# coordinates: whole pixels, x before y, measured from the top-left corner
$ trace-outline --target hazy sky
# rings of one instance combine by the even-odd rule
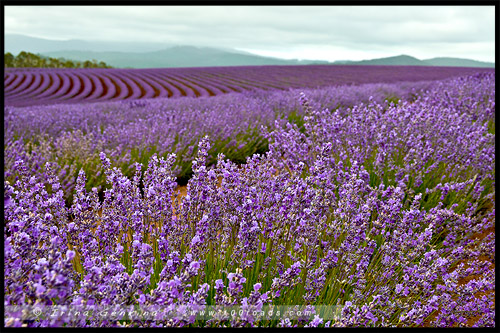
[[[495,6],[374,6],[138,6],[5,6],[5,33],[15,33],[57,40],[74,39],[108,41],[149,41],[204,46],[236,48],[264,55],[284,58],[334,60],[358,60],[406,54],[422,59],[449,56],[494,62],[495,38]]]

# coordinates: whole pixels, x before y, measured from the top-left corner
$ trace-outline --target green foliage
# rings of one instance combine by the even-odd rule
[[[400,100],[401,100],[398,96],[394,95],[390,95],[386,97],[385,100],[389,106],[390,105],[392,104],[395,105],[399,104]]]
[[[25,67],[36,68],[112,68],[112,67],[103,62],[99,62],[96,60],[82,62],[60,58],[45,57],[41,55],[23,51],[21,51],[16,57],[9,52],[4,55],[4,68],[27,68]]]
[[[494,120],[489,120],[488,123],[488,133],[493,134],[491,135],[495,135],[495,124]]]
[[[304,117],[303,115],[298,113],[298,111],[294,110],[288,114],[288,119],[287,117],[288,122],[293,123],[291,124],[296,124],[299,129],[301,133],[305,133],[305,129],[304,124],[305,122]]]

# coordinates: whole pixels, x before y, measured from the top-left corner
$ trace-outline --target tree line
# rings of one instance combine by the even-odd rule
[[[102,61],[99,62],[94,59],[90,61],[89,60],[83,61],[68,60],[63,58],[55,58],[47,57],[25,51],[21,51],[16,57],[9,52],[4,54],[4,67],[16,68],[23,67],[52,68],[113,68]]]

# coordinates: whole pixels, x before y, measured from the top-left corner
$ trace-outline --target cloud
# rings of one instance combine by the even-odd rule
[[[314,50],[335,50],[345,52],[351,49],[354,55],[394,52],[400,54],[399,50],[412,50],[413,55],[426,53],[428,57],[439,56],[451,50],[461,53],[454,56],[470,57],[474,54],[475,59],[493,61],[494,57],[495,23],[494,6],[434,6],[430,7],[392,6],[171,6],[5,6],[5,32],[55,39],[80,39],[89,40],[170,42],[180,44],[260,50],[267,52],[286,52],[300,49],[303,54],[314,55]],[[467,49],[466,46],[479,47],[479,49]]]

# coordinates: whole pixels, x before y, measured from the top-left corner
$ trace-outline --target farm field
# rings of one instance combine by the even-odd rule
[[[4,284],[5,326],[148,327],[294,327],[433,327],[495,327],[495,71],[490,69],[380,66],[267,66],[245,67],[134,70],[100,69],[7,69],[4,78],[4,218]],[[135,318],[100,317],[104,309],[120,311],[127,307],[149,311]],[[61,311],[50,317],[45,314],[56,308]],[[208,308],[216,314],[199,314]]]
[[[127,100],[147,98],[165,98],[212,96],[235,92],[299,88],[312,88],[371,83],[387,83],[405,81],[438,80],[453,76],[475,73],[478,69],[454,67],[388,66],[344,66],[316,65],[314,66],[267,66],[188,68],[136,69],[64,69],[28,68],[7,68],[4,75],[4,90],[5,104],[15,106],[45,105],[63,103],[76,103]]]

